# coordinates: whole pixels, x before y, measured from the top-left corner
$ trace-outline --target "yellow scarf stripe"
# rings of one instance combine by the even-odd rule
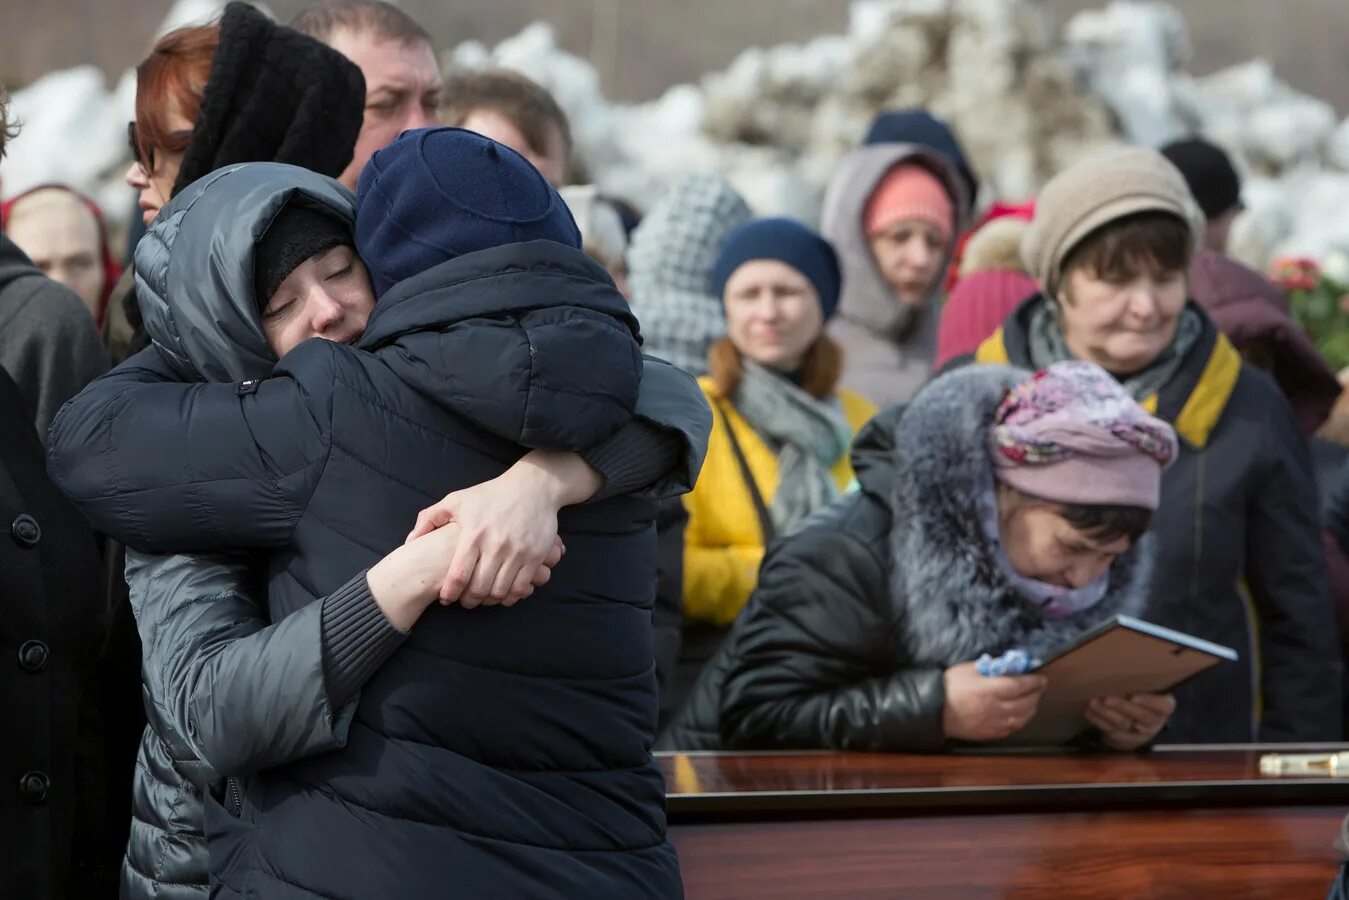
[[[1241,357],[1227,338],[1220,334],[1197,384],[1173,424],[1179,435],[1197,449],[1204,449],[1235,388],[1241,365]],[[1000,327],[995,333],[981,344],[975,354],[976,362],[982,364],[1007,364],[1009,360],[1004,341],[1003,331]],[[1158,407],[1158,398],[1156,394],[1146,398],[1141,404],[1146,411],[1155,415]]]
[[[1203,373],[1174,423],[1175,430],[1196,449],[1204,449],[1235,389],[1242,363],[1240,355],[1225,335],[1219,334]],[[1154,401],[1149,411],[1155,410],[1155,398],[1148,398]]]
[[[1004,333],[1001,326],[977,348],[975,356],[975,361],[980,364],[1008,364],[1009,360],[1004,341]]]

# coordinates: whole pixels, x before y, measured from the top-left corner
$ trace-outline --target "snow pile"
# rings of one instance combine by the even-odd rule
[[[49,74],[13,96],[10,113],[21,125],[19,136],[12,141],[0,169],[6,196],[14,195],[47,182],[69,183],[92,195],[114,218],[125,217],[132,209],[127,187],[120,180],[130,160],[127,124],[133,117],[135,78],[128,72],[110,92],[102,72],[94,66],[82,66]]]
[[[1114,3],[1104,8],[1080,13],[1067,24],[1064,34],[1067,55],[1095,93],[1104,99],[1117,114],[1122,132],[1136,143],[1158,147],[1173,137],[1193,131],[1195,113],[1188,101],[1191,95],[1180,71],[1192,55],[1185,21],[1178,11],[1164,3]]]
[[[847,34],[822,36],[807,43],[748,49],[724,71],[705,76],[700,84],[677,86],[652,103],[623,107],[605,103],[591,67],[557,47],[550,29],[537,24],[490,51],[478,43],[466,43],[445,56],[447,66],[499,65],[518,69],[552,90],[574,123],[578,147],[595,179],[607,190],[646,205],[683,171],[717,170],[730,179],[758,211],[816,218],[823,189],[838,160],[858,143],[878,110],[924,104],[955,124],[978,168],[999,195],[1026,195],[1064,163],[1113,139],[1114,131],[1106,106],[1079,84],[1076,71],[1053,46],[1051,31],[1039,6],[1026,0],[859,0],[853,4]]]
[[[1109,103],[1126,141],[1155,146],[1176,138],[1199,134],[1227,149],[1244,174],[1243,197],[1247,209],[1233,228],[1231,252],[1261,270],[1276,256],[1288,254],[1323,258],[1349,250],[1349,220],[1336,212],[1349,205],[1349,120],[1339,124],[1332,106],[1293,89],[1277,78],[1268,62],[1259,59],[1197,79],[1183,70],[1190,57],[1190,42],[1183,18],[1167,3],[1114,1],[1104,8],[1078,14],[1064,31],[1066,52],[1096,94]]]
[[[1246,211],[1233,232],[1236,253],[1261,268],[1275,252],[1323,257],[1349,248],[1349,218],[1337,214],[1349,205],[1349,121],[1340,124],[1329,105],[1291,89],[1260,59],[1201,78],[1189,75],[1190,39],[1183,17],[1168,3],[1119,0],[1075,16],[1057,35],[1037,0],[854,0],[846,34],[821,36],[809,42],[746,50],[729,66],[641,105],[615,105],[606,100],[593,65],[558,48],[552,28],[539,22],[493,48],[470,41],[444,53],[445,68],[499,65],[517,69],[548,87],[569,114],[583,165],[603,189],[647,207],[680,173],[715,170],[730,178],[758,211],[816,219],[823,189],[840,158],[857,144],[876,112],[921,104],[953,124],[985,185],[983,199],[1028,197],[1052,174],[1083,155],[1120,140],[1152,145],[1199,133],[1229,149],[1246,176]],[[131,211],[119,179],[127,161],[124,125],[131,116],[134,77],[128,72],[109,90],[96,70],[87,67],[56,73],[15,94],[15,109],[25,126],[3,168],[7,195],[47,180],[64,180],[98,195],[115,217]],[[222,7],[218,0],[180,0],[163,27],[207,20]]]
[[[874,114],[883,110],[923,104],[953,124],[985,185],[984,198],[1025,198],[1055,172],[1083,155],[1120,141],[1156,146],[1177,138],[1199,134],[1228,149],[1245,175],[1246,212],[1233,229],[1233,252],[1258,268],[1285,252],[1323,258],[1338,250],[1349,252],[1349,218],[1335,214],[1349,204],[1349,120],[1339,124],[1330,105],[1288,87],[1259,59],[1201,78],[1190,74],[1191,43],[1184,18],[1169,3],[1120,0],[1073,17],[1057,39],[1042,7],[1033,0],[855,0],[847,34],[823,36],[807,43],[748,49],[725,70],[672,89],[652,103],[620,108],[605,103],[592,67],[557,47],[549,27],[537,24],[492,50],[470,42],[445,55],[447,66],[501,65],[522,71],[552,89],[572,119],[580,153],[603,188],[646,205],[681,172],[720,170],[760,212],[816,218],[823,189],[838,160],[858,143]]]

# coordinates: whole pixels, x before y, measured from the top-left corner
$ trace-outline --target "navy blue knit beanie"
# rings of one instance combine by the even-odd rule
[[[388,146],[376,152],[362,171],[357,191],[356,248],[368,268],[377,298],[396,283],[457,257],[510,243],[547,239],[580,249],[581,235],[566,204],[537,170],[515,151],[478,134],[463,129],[442,127],[407,131]]]
[[[765,218],[751,221],[735,229],[727,238],[711,270],[711,289],[716,297],[723,299],[726,284],[737,269],[745,263],[763,259],[779,261],[801,272],[812,284],[819,298],[823,318],[827,321],[837,308],[841,290],[841,271],[837,255],[831,243],[801,222],[787,218]]]
[[[979,182],[971,167],[967,156],[951,128],[944,122],[920,107],[881,113],[874,119],[862,143],[868,146],[877,144],[902,143],[924,146],[938,153],[956,167],[968,191],[968,202],[972,204],[978,195]]]

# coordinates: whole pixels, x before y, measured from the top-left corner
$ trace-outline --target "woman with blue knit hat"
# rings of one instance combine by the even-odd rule
[[[752,592],[766,545],[815,511],[838,497],[853,477],[847,458],[852,436],[876,410],[866,399],[838,387],[842,353],[823,328],[837,306],[842,283],[837,256],[829,242],[798,221],[775,218],[751,221],[729,234],[712,269],[712,290],[725,304],[727,334],[709,349],[709,375],[699,381],[713,409],[714,421],[706,461],[694,491],[684,497],[688,515],[684,562],[685,629],[681,685],[700,659],[705,659]]]
[[[340,596],[340,614],[320,627],[324,656],[309,666],[258,647],[235,661],[218,700],[198,696],[183,731],[189,745],[223,719],[255,730],[229,736],[230,784],[205,800],[215,896],[444,896],[447,882],[462,896],[681,897],[677,859],[665,833],[662,781],[650,758],[657,709],[651,634],[656,501],[687,489],[700,465],[709,412],[691,379],[642,360],[636,322],[605,272],[581,253],[575,225],[555,191],[516,153],[468,131],[434,129],[408,133],[375,156],[362,178],[355,214],[355,255],[331,225],[352,227],[352,196],[331,180],[290,167],[254,163],[217,172],[183,191],[157,220],[138,255],[153,346],[70,402],[53,432],[48,460],[55,478],[89,518],[130,544],[155,551],[252,549],[266,572],[267,611],[275,629]],[[411,577],[412,596],[391,607],[381,602],[380,557],[463,510],[450,500],[520,465],[540,471],[562,457],[589,476],[531,480],[559,508],[554,523],[567,551],[529,603],[475,610],[436,603],[439,573]],[[651,455],[649,443],[615,442],[641,418],[688,444],[659,477],[617,493],[596,474],[620,457]],[[328,695],[320,716],[336,734],[321,754],[299,739],[287,675]],[[290,764],[250,770],[241,758],[286,734]],[[233,654],[238,646],[214,635],[207,655]]]

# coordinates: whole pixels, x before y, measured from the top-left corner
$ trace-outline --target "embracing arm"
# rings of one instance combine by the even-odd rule
[[[97,529],[143,551],[169,552],[278,546],[287,542],[327,459],[328,430],[320,420],[331,415],[331,359],[323,341],[311,341],[287,357],[309,372],[321,390],[311,394],[292,376],[240,384],[181,383],[153,346],[92,383],[63,408],[48,437],[48,473]]]
[[[634,333],[617,317],[591,308],[564,307],[526,310],[495,320],[474,319],[435,333],[409,333],[394,343],[412,356],[462,359],[453,376],[455,408],[460,415],[493,434],[530,449],[578,452],[602,477],[600,498],[638,491],[655,500],[690,490],[702,461],[711,417],[694,379],[668,364],[642,355]]]
[[[258,600],[251,562],[242,555],[158,557],[129,551],[127,575],[142,641],[146,685],[162,716],[196,755],[222,775],[244,774],[343,746],[357,693],[401,645],[408,630],[433,601],[458,535],[453,525],[398,548],[327,597],[317,600],[277,623],[270,623]]]
[[[582,453],[534,449],[519,460],[505,475],[484,484],[451,494],[421,512],[410,538],[452,521],[462,525],[464,533],[440,596],[445,600],[461,599],[470,604],[489,596],[497,600],[522,597],[529,588],[528,577],[552,549],[557,535],[557,513],[562,507],[623,494],[634,494],[646,498],[674,497],[691,489],[701,469],[711,425],[711,412],[694,378],[662,361],[644,357],[644,371],[635,415],[619,430]]]
[[[652,357],[643,357],[643,373],[634,415],[614,433],[575,454],[534,449],[521,460],[544,469],[557,480],[566,480],[567,505],[629,494],[644,499],[667,499],[692,491],[705,457],[712,420],[709,406],[695,379],[678,368]],[[584,470],[569,467],[563,460],[573,461],[581,459],[598,478],[598,487]]]
[[[878,590],[884,595],[885,570],[869,549],[842,531],[827,533],[815,527],[778,543],[762,569],[759,585],[743,612],[733,639],[734,663],[727,673],[720,706],[720,730],[727,747],[742,749],[826,749],[894,752],[938,750],[944,746],[942,670],[938,668],[900,668],[897,672],[888,656],[892,629],[876,608]]]
[[[323,654],[322,624],[325,601],[313,603],[275,624],[269,624],[250,562],[244,555],[154,556],[127,551],[127,577],[141,638],[145,684],[159,717],[191,751],[220,774],[233,776],[343,746],[351,709],[339,714],[326,689]]]
[[[629,494],[651,499],[667,499],[691,491],[696,483],[706,451],[713,418],[705,396],[692,376],[661,360],[644,355],[642,380],[634,417],[615,434],[580,454],[599,475],[604,483],[593,499]]]

